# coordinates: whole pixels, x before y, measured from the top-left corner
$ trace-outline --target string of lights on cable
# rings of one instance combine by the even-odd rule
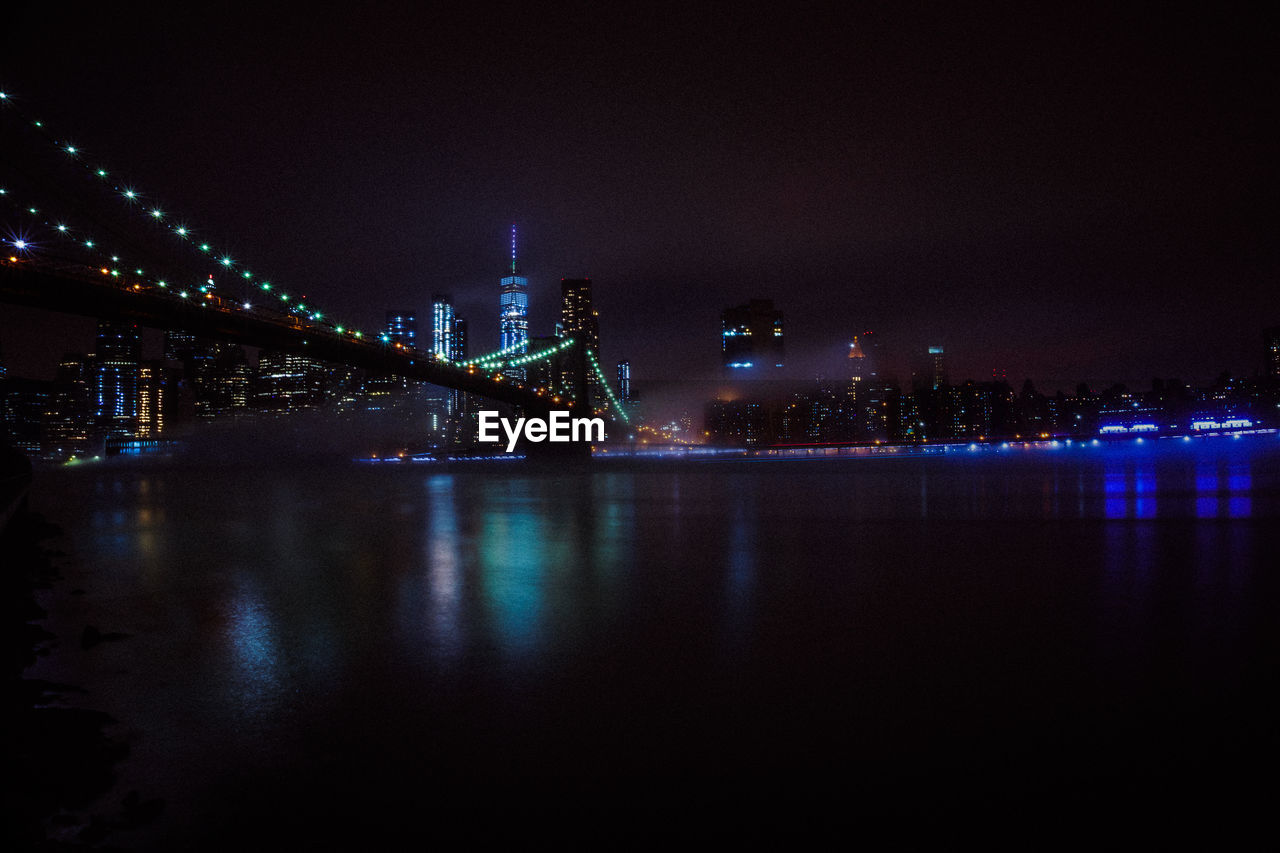
[[[272,293],[291,311],[304,315],[313,321],[322,321],[326,316],[314,307],[300,301],[295,304],[289,295],[267,279],[257,276],[244,264],[234,259],[228,254],[215,252],[212,244],[197,239],[198,230],[189,224],[187,220],[155,203],[146,201],[150,197],[132,185],[118,182],[115,171],[92,163],[82,147],[66,139],[59,139],[41,120],[32,118],[17,106],[9,93],[0,90],[0,105],[14,112],[24,120],[24,124],[65,155],[65,159],[77,165],[95,179],[106,184],[133,211],[141,214],[170,233],[203,257],[214,260],[224,271],[251,287],[255,287],[265,294]],[[334,325],[333,329],[336,333],[363,339],[363,332],[343,326]]]

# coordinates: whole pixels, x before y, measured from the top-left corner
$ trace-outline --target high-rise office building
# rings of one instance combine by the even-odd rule
[[[436,359],[444,361],[461,361],[457,357],[455,340],[458,324],[451,296],[447,294],[435,294],[432,298],[432,354]],[[458,411],[461,400],[461,392],[454,390],[443,390],[442,394],[443,404],[443,413],[448,417],[453,417]],[[433,431],[441,425],[435,424]]]
[[[516,228],[513,223],[511,233],[511,251],[510,274],[500,279],[500,348],[515,353],[527,352],[529,328],[528,323],[528,279],[518,274]],[[524,368],[510,368],[502,372],[510,378],[522,380],[525,374]]]
[[[164,432],[165,390],[167,379],[163,362],[154,361],[141,364],[138,369],[138,424],[135,436],[140,439],[157,439]]]
[[[99,320],[91,376],[91,403],[95,420],[112,437],[133,437],[138,427],[138,375],[141,346],[137,325]]]
[[[561,314],[559,327],[561,336],[568,337],[580,337],[593,352],[599,350],[599,337],[598,314],[593,308],[592,298],[591,279],[561,279]]]
[[[948,387],[949,381],[944,346],[928,346],[924,351],[917,354],[912,363],[912,388],[915,393],[938,391]]]
[[[930,372],[929,378],[932,390],[938,390],[947,386],[948,382],[944,348],[940,346],[930,346],[927,351],[928,357],[928,368]]]
[[[438,360],[454,360],[454,347],[453,343],[456,321],[452,297],[447,294],[437,294],[432,296],[432,353]]]
[[[892,385],[881,376],[882,362],[878,336],[869,331],[853,338],[848,356],[849,377],[841,407],[843,437],[855,440],[883,440],[889,436],[888,398]]]
[[[619,390],[619,400],[624,403],[631,402],[631,366],[629,360],[624,360],[617,363],[617,375]]]
[[[383,335],[387,343],[411,351],[416,350],[417,321],[416,312],[408,310],[386,312],[386,323]],[[411,383],[402,376],[395,375],[369,376],[365,391],[375,396],[402,396],[410,390]]]
[[[452,433],[449,438],[452,444],[463,444],[474,432],[474,413],[483,407],[475,403],[476,398],[463,392],[454,391],[452,399],[453,411]],[[450,359],[455,362],[465,362],[468,357],[468,324],[465,318],[455,315],[451,345]]]
[[[191,385],[194,392],[195,414],[202,419],[212,419],[247,414],[252,394],[253,371],[248,362],[247,354],[242,346],[227,342],[219,342],[203,347],[205,355],[196,358],[193,362]]]
[[[164,341],[164,358],[174,361],[181,362],[188,373],[194,373],[201,363],[212,360],[214,356],[211,346],[191,333],[177,329],[166,331]]]
[[[562,338],[572,338],[580,342],[592,353],[599,353],[599,335],[598,314],[593,307],[591,279],[561,279],[561,312],[556,334]],[[578,353],[561,359],[559,392],[573,396],[580,393],[578,371],[587,369],[588,360]],[[604,404],[606,396],[599,379],[591,370],[585,380],[585,388],[592,410]]]
[[[280,351],[264,350],[260,353],[257,368],[256,399],[258,409],[270,412],[285,412],[318,406],[323,400],[324,367],[319,362],[301,355]]]
[[[55,402],[55,391],[53,382],[15,377],[9,377],[0,381],[0,439],[32,457],[41,454],[50,443],[47,436],[48,416]]]
[[[468,325],[465,318],[457,316],[454,322],[450,359],[459,362],[467,360],[468,352]]]
[[[56,398],[47,436],[61,457],[86,454],[91,443],[93,431],[89,392],[91,372],[87,358],[80,354],[71,353],[64,356],[58,366],[54,382]]]
[[[864,376],[868,371],[866,355],[858,340],[858,336],[855,335],[848,354],[849,366],[850,380],[855,383],[863,380]]]
[[[726,308],[722,314],[722,354],[724,367],[731,375],[759,375],[784,367],[783,315],[768,299],[752,299],[747,304]]]
[[[416,349],[417,320],[415,311],[387,311],[386,318],[385,334],[389,343],[402,345],[405,349]]]
[[[1280,326],[1265,329],[1264,336],[1267,353],[1267,371],[1270,376],[1280,378]]]

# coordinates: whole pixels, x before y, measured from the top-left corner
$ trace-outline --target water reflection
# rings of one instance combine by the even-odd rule
[[[1275,624],[1265,598],[1275,528],[1231,519],[1276,517],[1277,456],[1179,444],[1177,448],[1082,448],[1078,455],[809,462],[803,470],[770,463],[551,475],[302,470],[154,474],[142,479],[89,469],[62,474],[62,503],[39,508],[68,529],[74,579],[93,624],[134,635],[129,641],[75,656],[77,683],[137,715],[128,722],[156,745],[136,760],[171,763],[166,775],[208,776],[224,754],[261,754],[303,730],[308,741],[345,741],[374,755],[403,757],[403,766],[470,772],[473,753],[487,748],[498,762],[529,744],[520,772],[564,754],[555,770],[612,759],[602,742],[639,768],[660,748],[671,762],[703,748],[716,778],[780,725],[776,708],[830,709],[831,727],[814,726],[813,754],[865,732],[868,743],[903,718],[939,720],[956,684],[973,685],[975,708],[1065,707],[1071,702],[1101,708],[1130,700],[1130,685],[1204,668],[1225,672]],[[707,736],[736,715],[743,721],[723,754],[709,751]],[[282,747],[281,777],[313,765],[305,747]],[[581,746],[562,732],[584,722],[610,734]],[[333,774],[356,802],[366,776]],[[457,764],[440,761],[441,742],[456,740]]]
[[[1195,477],[1196,489],[1196,516],[1200,518],[1214,518],[1224,516],[1231,518],[1249,518],[1253,513],[1252,491],[1253,487],[1253,476],[1250,464],[1239,461],[1231,461],[1225,464],[1218,460],[1207,460],[1198,464]]]
[[[1156,496],[1156,474],[1153,462],[1145,461],[1137,464],[1134,472],[1133,483],[1134,500],[1133,505],[1133,516],[1137,518],[1155,518],[1157,503]]]
[[[446,660],[454,661],[460,653],[465,642],[460,616],[463,564],[462,545],[457,513],[454,478],[449,475],[436,475],[427,480],[428,506],[428,526],[426,546],[427,571],[429,582],[430,608],[428,627],[433,649]]]
[[[727,530],[724,611],[727,638],[732,647],[746,641],[751,622],[750,614],[755,585],[759,552],[759,521],[756,506],[755,491],[743,490],[737,492],[732,511],[733,515]]]
[[[1147,460],[1128,461],[1121,458],[1107,460],[1104,476],[1105,516],[1110,519],[1130,518],[1145,519],[1155,518],[1157,514],[1157,476],[1154,462]]]
[[[283,669],[278,641],[272,621],[272,611],[257,588],[252,576],[241,575],[228,603],[227,620],[224,631],[234,675],[227,684],[229,706],[245,717],[272,712],[284,688],[282,682]]]
[[[1127,510],[1128,479],[1123,465],[1109,467],[1104,473],[1105,509],[1107,518],[1122,518],[1127,516]]]
[[[603,614],[614,610],[626,579],[634,569],[637,518],[635,490],[636,478],[630,474],[611,474],[592,479],[591,501],[575,505],[576,519],[582,541],[591,543],[590,558],[584,560],[580,570],[588,571],[595,582]],[[678,501],[678,486],[673,497]]]
[[[1252,516],[1252,502],[1251,493],[1253,485],[1251,468],[1247,463],[1235,462],[1228,467],[1227,478],[1228,499],[1227,503],[1228,516],[1232,518],[1245,518]]]
[[[536,651],[541,640],[540,630],[551,546],[546,528],[546,518],[530,495],[528,481],[518,480],[511,484],[511,494],[502,497],[493,489],[481,522],[478,569],[485,603],[498,634],[503,650],[518,655],[529,655]]]

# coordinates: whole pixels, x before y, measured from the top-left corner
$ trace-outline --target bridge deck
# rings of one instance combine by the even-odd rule
[[[377,340],[358,339],[288,315],[248,311],[212,295],[194,294],[186,298],[150,285],[105,283],[92,278],[90,270],[79,276],[65,270],[44,269],[34,262],[0,259],[0,301],[91,317],[135,323],[163,330],[177,329],[212,338],[304,355],[314,359],[427,382],[521,407],[530,414],[544,415],[554,408],[574,410],[574,403],[529,390],[472,368],[466,368],[413,354]]]

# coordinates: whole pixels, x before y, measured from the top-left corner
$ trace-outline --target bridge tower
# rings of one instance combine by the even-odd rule
[[[580,417],[590,417],[593,412],[591,386],[587,354],[590,343],[584,336],[578,335],[570,349],[571,355],[568,361],[571,366],[571,372],[572,382],[566,390],[571,391],[574,407]]]

